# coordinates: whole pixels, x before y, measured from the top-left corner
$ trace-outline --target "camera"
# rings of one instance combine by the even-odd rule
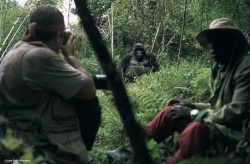
[[[63,31],[63,33],[62,40],[63,40],[62,44],[65,45],[70,37],[70,36],[72,33],[70,29],[67,29]]]
[[[105,75],[92,75],[92,77],[93,77],[96,89],[100,89],[105,90],[103,89],[107,90],[110,90],[110,86],[108,82],[107,76]]]

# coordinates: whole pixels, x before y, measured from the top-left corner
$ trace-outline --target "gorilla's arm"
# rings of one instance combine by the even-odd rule
[[[151,53],[147,53],[146,56],[149,61],[149,64],[152,69],[153,72],[155,72],[159,70],[159,65],[155,56]]]
[[[127,69],[129,66],[130,61],[132,57],[132,54],[131,53],[126,55],[122,58],[119,68],[119,71],[122,73],[124,73]]]

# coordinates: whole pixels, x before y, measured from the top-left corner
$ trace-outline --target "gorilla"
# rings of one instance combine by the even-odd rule
[[[159,70],[159,66],[157,62],[156,57],[151,53],[146,51],[142,43],[136,43],[133,48],[132,52],[131,52],[123,57],[120,64],[119,69],[123,78],[125,82],[133,82],[137,76],[140,76],[144,74],[148,74],[151,72],[155,72]]]

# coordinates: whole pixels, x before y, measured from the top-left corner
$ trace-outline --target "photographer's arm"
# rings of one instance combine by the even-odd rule
[[[61,49],[64,56],[66,60],[71,66],[84,73],[86,77],[84,84],[80,91],[74,96],[77,98],[87,100],[94,99],[96,96],[96,89],[95,87],[93,78],[87,70],[83,68],[74,56],[74,47],[75,37],[72,33],[69,39],[66,44],[67,45],[63,45]]]

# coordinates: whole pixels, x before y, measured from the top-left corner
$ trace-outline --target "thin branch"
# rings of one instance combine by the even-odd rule
[[[114,42],[114,17],[113,12],[114,14],[113,9],[114,11],[113,2],[111,5],[111,31],[112,29],[111,38],[111,54],[112,58],[113,56],[114,51],[113,53]]]
[[[182,47],[182,43],[184,30],[186,18],[186,12],[187,0],[185,0],[184,9],[184,13],[183,17],[182,28],[180,40],[180,44],[179,48],[178,55],[177,67],[179,67],[180,61],[180,55]]]
[[[23,13],[19,16],[18,16],[17,20],[14,22],[12,27],[5,39],[2,45],[3,48],[4,46],[10,35],[14,29],[20,18]],[[2,49],[2,48],[0,48],[0,53]]]
[[[175,34],[168,42],[165,46],[164,45],[160,54],[163,53],[164,49],[165,51],[165,47],[167,47],[172,41],[175,37]]]
[[[157,29],[154,40],[152,46],[151,51],[152,53],[155,43],[155,42],[157,38],[159,31],[159,30],[161,26],[161,22],[160,22]]]
[[[4,15],[3,13],[3,18],[1,18],[2,23],[1,26],[2,26],[0,32],[0,43],[2,40],[3,33],[5,29],[5,23],[7,14],[9,10],[8,9],[10,3],[8,2],[6,6],[6,9]],[[4,0],[4,2],[3,5],[5,2]]]
[[[5,49],[5,51],[3,52],[1,57],[0,60],[1,61],[9,47],[15,37],[17,33],[20,29],[27,18],[28,18],[29,14],[27,14],[23,21],[21,23],[16,31],[13,36],[9,43]]]
[[[69,0],[68,4],[69,2],[68,9],[68,19],[67,28],[69,28],[70,22],[69,24],[70,16],[70,12],[71,0]]]

